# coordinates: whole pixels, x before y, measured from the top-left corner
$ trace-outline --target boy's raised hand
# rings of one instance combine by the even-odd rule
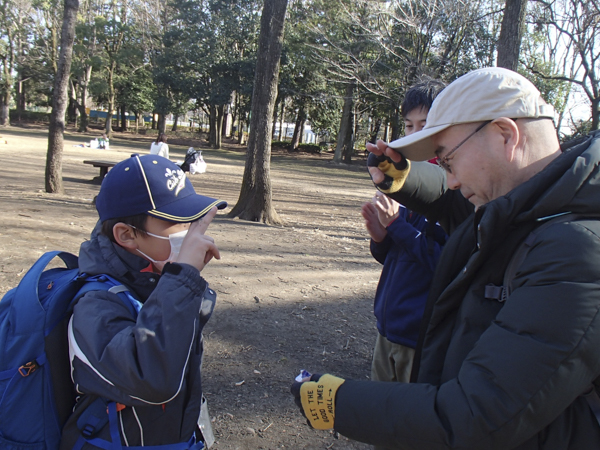
[[[179,254],[175,262],[189,264],[195,267],[201,272],[212,258],[220,259],[220,253],[215,243],[213,238],[205,234],[205,233],[217,212],[217,208],[213,207],[203,218],[192,223],[184,240]]]
[[[387,230],[382,225],[379,219],[378,212],[374,204],[370,202],[367,202],[362,205],[361,213],[365,221],[365,225],[373,241],[378,242],[382,242],[385,238],[387,234]]]
[[[378,191],[377,191],[372,201],[376,209],[378,214],[378,218],[382,226],[386,228],[399,216],[399,204],[385,195]]]

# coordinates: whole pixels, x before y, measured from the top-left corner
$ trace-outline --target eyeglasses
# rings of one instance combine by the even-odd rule
[[[449,173],[453,172],[448,164],[448,160],[450,156],[454,153],[466,142],[474,135],[482,129],[491,122],[491,120],[485,122],[480,125],[470,134],[443,157],[437,157],[436,160],[437,164]]]

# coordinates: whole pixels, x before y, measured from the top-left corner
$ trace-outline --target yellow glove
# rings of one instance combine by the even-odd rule
[[[333,429],[334,425],[335,411],[335,399],[338,388],[346,381],[344,379],[328,374],[324,374],[316,381],[308,381],[301,384],[300,391],[301,404],[303,411],[311,426],[316,429],[323,430]]]
[[[402,187],[407,177],[410,170],[410,161],[404,158],[399,162],[395,162],[385,155],[375,155],[374,153],[370,153],[366,163],[370,167],[376,167],[383,172],[385,179],[380,183],[376,184],[377,188],[382,192],[387,194],[399,191]]]

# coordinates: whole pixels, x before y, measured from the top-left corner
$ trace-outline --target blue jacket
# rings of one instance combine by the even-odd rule
[[[83,412],[99,397],[123,404],[127,407],[119,412],[121,440],[131,446],[150,446],[187,442],[195,431],[200,413],[202,393],[200,368],[202,355],[202,330],[213,310],[216,297],[196,268],[185,264],[171,266],[172,271],[159,275],[141,270],[148,266],[147,261],[126,251],[95,231],[90,241],[82,243],[79,257],[80,271],[90,274],[107,274],[122,282],[143,305],[136,320],[117,294],[106,291],[90,291],[76,304],[69,328],[69,342],[72,364],[72,375],[79,398],[74,411],[64,428],[61,449],[72,449],[80,434],[76,422]],[[110,441],[109,425],[100,430],[98,437]]]
[[[371,240],[371,252],[374,258],[383,265],[383,268],[375,296],[374,309],[379,333],[390,341],[408,347],[415,348],[426,301],[433,275],[446,236],[439,224],[432,225],[422,216],[401,206],[399,217],[387,227],[387,237],[380,243]]]

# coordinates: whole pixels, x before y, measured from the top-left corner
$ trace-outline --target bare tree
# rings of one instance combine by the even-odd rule
[[[277,97],[277,90],[285,17],[287,6],[287,0],[265,0],[262,16],[251,110],[251,120],[245,167],[240,195],[237,203],[229,214],[229,217],[238,217],[245,220],[258,221],[270,224],[280,224],[281,221],[272,204],[272,190],[270,176],[270,169],[272,122],[275,102]]]
[[[497,66],[516,71],[519,64],[519,57],[522,38],[525,28],[525,22],[527,7],[527,0],[506,0],[499,39],[497,46],[498,57],[497,58]]]
[[[62,183],[62,163],[63,143],[65,124],[65,114],[68,103],[68,87],[76,23],[79,6],[79,0],[64,0],[64,6],[63,23],[61,33],[61,44],[56,76],[54,83],[52,106],[49,129],[47,159],[46,163],[45,182],[46,191],[50,193],[60,193],[64,191]]]
[[[568,51],[566,58],[571,61],[572,68],[563,74],[558,74],[536,68],[531,68],[536,75],[548,80],[564,81],[572,83],[580,87],[589,100],[591,108],[591,130],[600,130],[600,74],[597,69],[600,61],[600,5],[597,1],[569,0],[558,0],[550,2],[537,0],[543,7],[536,21],[538,26],[548,26],[557,31],[553,40]]]
[[[392,127],[392,139],[398,138],[401,130],[399,107],[406,89],[424,74],[443,79],[451,79],[471,69],[493,64],[493,52],[496,41],[496,29],[490,25],[490,17],[495,18],[499,13],[494,3],[482,0],[393,0],[382,2],[367,0],[339,0],[334,2],[322,0],[322,11],[304,25],[309,31],[308,45],[312,50],[315,63],[326,68],[325,76],[329,81],[346,86],[354,84],[355,88],[352,96],[344,94],[344,112],[341,118],[334,161],[341,161],[344,146],[349,149],[352,139],[352,120],[346,115],[351,113],[353,104],[360,104],[366,98],[374,115],[388,114]]]

